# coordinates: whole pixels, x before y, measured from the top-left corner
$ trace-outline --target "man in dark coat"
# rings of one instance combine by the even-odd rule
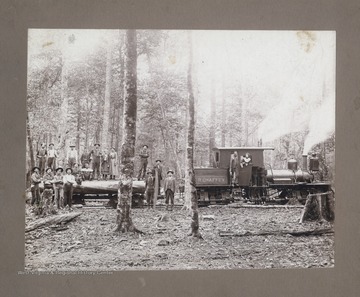
[[[170,210],[172,210],[174,205],[174,196],[176,184],[175,183],[175,179],[173,176],[174,172],[172,170],[168,170],[166,180],[165,178],[164,185],[165,196],[166,210],[168,210],[169,208],[169,202],[171,203],[170,207]]]
[[[154,201],[155,182],[155,179],[151,170],[148,170],[147,175],[147,177],[145,181],[145,194],[148,207],[149,208],[153,205]]]
[[[91,157],[93,161],[93,170],[94,178],[100,179],[101,175],[100,169],[101,161],[102,154],[100,148],[100,144],[96,143],[95,145],[94,143],[94,149],[91,153]]]
[[[41,182],[40,169],[39,167],[35,167],[32,169],[31,182],[31,190],[32,196],[31,205],[34,205],[34,203],[37,205],[41,204],[40,203],[40,190],[39,185]]]
[[[160,192],[161,185],[161,181],[163,178],[162,174],[163,168],[163,167],[161,163],[162,162],[159,158],[158,160],[157,158],[156,163],[154,167],[155,173],[157,172],[158,176],[158,193],[157,193],[159,196]]]
[[[37,155],[38,162],[39,172],[41,176],[45,173],[46,160],[47,156],[46,144],[42,143],[41,146],[41,148],[37,151]]]
[[[139,154],[140,158],[140,167],[138,175],[138,180],[146,178],[145,177],[145,175],[147,167],[149,155],[148,150],[148,146],[146,145],[144,145],[142,149],[141,149]]]
[[[80,161],[83,169],[84,167],[85,169],[85,165],[86,163],[90,164],[91,159],[91,155],[88,151],[87,148],[84,148],[84,150],[81,156]]]

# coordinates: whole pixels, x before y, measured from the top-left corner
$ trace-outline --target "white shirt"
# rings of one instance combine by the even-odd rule
[[[66,174],[65,176],[64,174],[63,181],[65,185],[67,182],[74,184],[75,182],[75,177],[71,174]]]

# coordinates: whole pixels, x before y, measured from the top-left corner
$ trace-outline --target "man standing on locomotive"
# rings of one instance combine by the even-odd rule
[[[239,164],[239,161],[237,151],[233,151],[235,152],[231,155],[230,168],[230,173],[231,179],[233,186],[236,182],[237,176],[238,176],[237,172]]]

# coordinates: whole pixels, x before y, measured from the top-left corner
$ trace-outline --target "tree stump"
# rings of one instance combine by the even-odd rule
[[[51,189],[44,189],[43,193],[42,194],[42,209],[41,214],[44,216],[52,214],[55,214],[56,212],[53,206],[52,198],[53,196],[53,190]]]
[[[333,222],[335,218],[334,211],[334,196],[333,192],[327,192],[323,193],[310,194],[308,195],[306,201],[303,211],[301,215],[300,222],[301,223],[305,221],[315,221],[320,220],[318,221],[325,220],[331,222]]]

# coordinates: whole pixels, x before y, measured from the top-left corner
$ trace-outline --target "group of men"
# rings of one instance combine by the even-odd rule
[[[118,173],[116,171],[117,157],[114,147],[109,154],[106,150],[101,151],[100,144],[96,143],[93,150],[89,151],[85,148],[80,158],[80,163],[75,145],[71,144],[66,156],[66,168],[64,176],[63,173],[64,169],[61,165],[56,166],[58,155],[54,148],[54,144],[50,142],[48,150],[44,143],[37,152],[38,166],[33,168],[31,177],[32,191],[32,200],[31,204],[39,204],[40,200],[40,192],[39,183],[44,182],[44,188],[52,189],[55,195],[53,201],[60,208],[69,205],[71,208],[71,199],[73,191],[73,186],[76,182],[80,184],[84,180],[101,179],[107,179],[108,175],[113,180]],[[172,210],[174,205],[174,194],[176,190],[176,183],[173,170],[169,169],[164,179],[163,172],[162,160],[157,159],[152,169],[148,168],[148,161],[149,155],[148,146],[144,145],[140,151],[139,155],[140,159],[140,167],[137,178],[145,181],[145,195],[148,207],[151,207],[154,203],[154,195],[159,195],[162,182],[165,195],[166,210]],[[158,193],[155,193],[156,184],[156,175]],[[78,167],[81,163],[81,168]],[[92,163],[92,168],[89,167]]]
[[[140,151],[139,155],[140,159],[140,168],[138,174],[138,180],[142,179],[145,180],[145,195],[147,204],[149,208],[154,205],[154,196],[160,194],[161,183],[163,179],[163,171],[162,160],[156,158],[155,164],[153,169],[148,168],[148,162],[149,154],[147,145],[144,145]],[[174,171],[170,169],[167,171],[167,175],[164,181],[164,188],[166,208],[168,210],[173,210],[174,204],[174,195],[176,188],[176,182],[174,176]],[[156,183],[156,175],[157,177],[157,183],[158,193],[155,193]],[[146,172],[146,177],[144,176]]]
[[[107,149],[101,150],[99,143],[94,144],[94,149],[89,152],[87,148],[85,148],[78,161],[78,152],[76,149],[74,144],[70,144],[70,149],[66,152],[65,163],[67,168],[70,168],[75,171],[81,170],[86,177],[86,179],[114,179],[118,174],[117,169],[118,157],[115,148],[111,148],[109,153]],[[46,144],[43,143],[37,153],[38,165],[41,177],[45,174],[45,168],[51,168],[55,170],[57,162],[60,168],[63,163],[62,161],[57,161],[58,155],[57,151],[54,148],[54,144],[50,142],[48,150],[46,148]],[[81,169],[78,168],[81,164]]]
[[[56,168],[54,175],[52,168],[50,167],[47,168],[45,174],[41,177],[40,171],[40,167],[36,166],[32,169],[31,180],[31,190],[32,196],[31,205],[35,205],[39,206],[41,202],[40,187],[40,183],[43,182],[44,184],[44,190],[50,190],[55,196],[51,195],[52,199],[51,203],[56,204],[58,210],[67,206],[70,208],[72,207],[72,202],[73,186],[77,181],[77,177],[73,174],[73,170],[70,168],[65,169],[65,174],[63,174],[64,169],[61,167]]]

